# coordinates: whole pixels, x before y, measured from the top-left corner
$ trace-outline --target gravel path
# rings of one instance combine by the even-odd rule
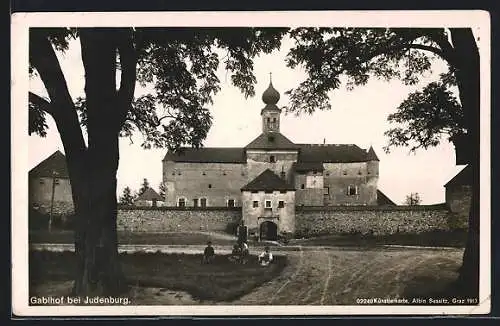
[[[236,301],[232,304],[257,305],[346,305],[356,304],[356,298],[400,298],[409,282],[416,278],[422,278],[444,284],[453,280],[457,277],[456,269],[460,266],[463,250],[450,250],[446,251],[426,250],[397,251],[389,250],[349,251],[345,250],[323,249],[324,250],[296,251],[287,253],[290,263],[279,277]]]

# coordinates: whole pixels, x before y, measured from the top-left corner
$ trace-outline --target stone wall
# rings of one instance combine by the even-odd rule
[[[325,234],[338,234],[355,233],[368,234],[372,233],[376,235],[386,234],[403,233],[419,233],[427,231],[440,230],[449,230],[450,228],[448,219],[450,214],[445,205],[430,205],[428,206],[415,206],[411,207],[405,206],[370,207],[365,206],[309,207],[297,207],[296,212],[296,236],[309,236]]]
[[[191,231],[226,231],[229,225],[239,222],[241,218],[241,208],[230,209],[225,207],[220,208],[213,207],[202,209],[188,208],[144,207],[120,207],[118,211],[117,224],[118,231],[147,232]]]
[[[295,231],[297,237],[326,234],[338,234],[353,233],[372,234],[415,233],[437,230],[450,230],[450,212],[445,205],[431,205],[429,206],[389,206],[385,207],[355,206],[309,207],[295,207]],[[134,207],[127,208],[121,207],[118,212],[118,230],[124,231],[147,232],[192,231],[218,231],[223,232],[241,220],[242,216],[241,208],[228,209],[227,207],[208,207],[204,209],[161,207],[142,208]]]

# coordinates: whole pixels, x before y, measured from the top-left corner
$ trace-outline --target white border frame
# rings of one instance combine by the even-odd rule
[[[490,71],[490,17],[488,12],[477,10],[451,10],[447,11],[338,11],[222,12],[107,12],[85,13],[17,13],[11,16],[11,59],[12,111],[11,125],[12,147],[17,149],[11,153],[12,175],[12,295],[13,313],[19,316],[72,316],[167,315],[171,316],[216,315],[337,315],[379,315],[383,314],[400,315],[486,314],[490,311],[491,280],[490,275],[490,118],[490,96],[491,92]],[[437,27],[478,27],[481,40],[480,58],[481,76],[481,128],[480,142],[481,156],[480,177],[481,193],[480,197],[481,213],[480,219],[481,231],[480,260],[480,304],[476,306],[270,306],[80,306],[28,306],[28,209],[27,205],[28,173],[28,148],[18,144],[26,144],[28,111],[21,108],[27,108],[28,60],[28,27],[84,26],[88,27],[103,26],[115,27],[124,26],[165,26],[165,21],[170,26],[222,26],[250,26],[259,27],[286,26],[290,27],[313,26],[331,26],[333,21],[336,26],[371,27]]]

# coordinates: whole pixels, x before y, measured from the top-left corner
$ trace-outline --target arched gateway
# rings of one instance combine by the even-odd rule
[[[277,240],[278,232],[278,226],[273,222],[269,221],[265,221],[260,224],[260,239],[263,240],[270,240],[275,241]]]

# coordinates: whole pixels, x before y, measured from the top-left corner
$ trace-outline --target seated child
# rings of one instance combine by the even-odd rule
[[[229,256],[229,260],[232,262],[239,262],[241,254],[241,250],[237,243],[233,247],[231,255]]]
[[[264,252],[261,253],[258,258],[258,261],[261,266],[267,266],[273,261],[273,257],[268,246],[266,246]]]

